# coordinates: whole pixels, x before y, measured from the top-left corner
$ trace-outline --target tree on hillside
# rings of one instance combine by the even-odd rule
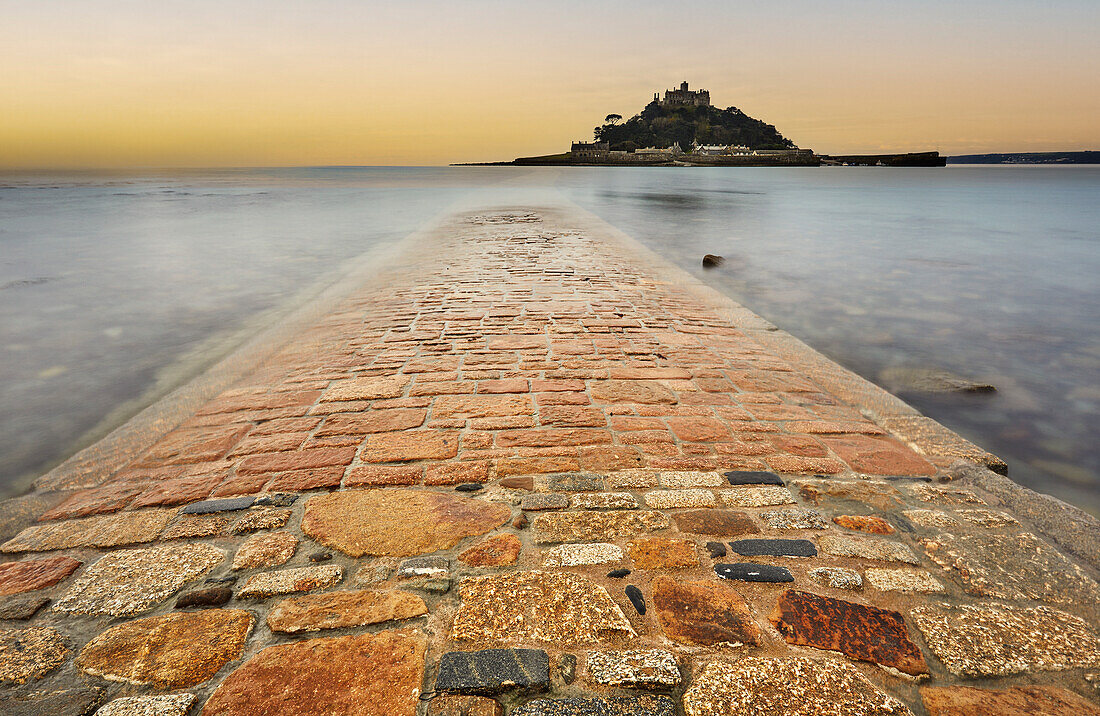
[[[605,117],[605,123],[614,126],[618,122],[622,120],[622,115],[613,113],[609,114]]]

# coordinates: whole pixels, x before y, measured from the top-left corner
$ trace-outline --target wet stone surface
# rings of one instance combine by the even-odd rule
[[[800,539],[745,539],[736,541],[730,543],[730,547],[734,553],[744,556],[817,557],[817,550],[812,541]]]
[[[670,652],[656,649],[647,650],[599,651],[588,652],[586,662],[586,668],[589,681],[599,685],[626,688],[644,688],[660,689],[674,687],[680,683],[681,677],[675,657]]]
[[[790,572],[786,567],[751,563],[735,563],[731,564],[714,564],[714,572],[723,579],[752,582],[777,583],[791,582],[795,580]]]
[[[423,637],[408,631],[384,631],[379,633],[312,639],[268,647],[255,655],[226,677],[204,706],[203,716],[324,716],[337,713],[353,716],[415,716],[423,677],[425,645]]]
[[[684,711],[687,716],[763,716],[770,713],[791,716],[911,716],[911,711],[895,698],[881,692],[857,670],[850,665],[833,659],[817,660],[802,657],[776,658],[749,657],[733,663],[719,661],[710,664],[692,682],[683,699]]]
[[[521,692],[546,691],[550,685],[549,655],[544,651],[535,649],[488,649],[474,652],[450,652],[442,655],[435,687],[437,691],[469,694],[492,695],[508,690],[516,690]]]
[[[196,699],[196,695],[188,693],[181,694],[125,697],[113,700],[106,704],[96,711],[96,716],[185,716]]]
[[[391,489],[342,492],[312,497],[306,504],[302,527],[305,533],[322,544],[354,557],[366,555],[410,556],[428,553],[452,547],[465,537],[479,535],[503,524],[511,517],[511,511],[505,506],[456,495],[414,490],[396,490]]]
[[[675,703],[668,696],[613,696],[601,698],[536,699],[525,703],[510,712],[514,716],[674,716]]]
[[[216,609],[137,619],[109,628],[84,646],[75,662],[81,670],[91,675],[168,690],[188,687],[210,680],[225,664],[239,657],[253,624],[253,618],[248,611]]]
[[[224,560],[224,553],[216,548],[202,544],[173,544],[149,549],[123,550],[110,553],[86,569],[65,594],[51,608],[56,611],[84,614],[103,614],[113,616],[128,616],[147,611],[166,599],[188,582],[204,574]]]
[[[1084,620],[1061,611],[1046,607],[1025,608],[1004,605],[992,606],[963,606],[929,605],[918,607],[910,612],[914,622],[922,633],[931,651],[951,673],[966,677],[999,676],[1031,671],[1059,671],[1076,667],[1094,667],[1100,665],[1100,638]]]
[[[910,638],[902,615],[897,612],[806,592],[788,590],[779,599],[770,617],[770,621],[789,643],[840,652],[855,660],[872,662],[914,675],[928,673],[928,669],[920,650]]]
[[[922,546],[931,559],[944,568],[956,571],[970,594],[1003,599],[1033,599],[1063,604],[1100,602],[1100,586],[1078,566],[1029,532],[1012,535],[968,535],[964,538],[942,533],[934,538],[921,540]]]
[[[686,644],[706,645],[729,644],[756,644],[760,642],[761,630],[754,620],[749,607],[742,595],[730,586],[714,582],[694,581],[678,581],[668,577],[660,577],[653,582],[651,595],[658,620],[665,635],[671,640]]]
[[[578,575],[531,571],[463,579],[459,589],[462,601],[452,628],[451,638],[458,640],[512,642],[526,639],[557,644],[595,643],[635,635],[634,630],[620,608],[603,588]]]

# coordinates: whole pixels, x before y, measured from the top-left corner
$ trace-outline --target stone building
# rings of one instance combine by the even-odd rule
[[[660,106],[710,106],[710,96],[708,90],[699,90],[693,91],[689,90],[688,81],[681,82],[680,89],[666,90],[663,99],[659,100]],[[656,93],[653,99],[658,100]]]
[[[571,158],[576,159],[607,159],[609,152],[609,142],[573,142],[571,146]]]

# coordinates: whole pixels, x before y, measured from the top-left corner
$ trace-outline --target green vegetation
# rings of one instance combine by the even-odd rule
[[[610,143],[612,150],[632,151],[637,148],[650,147],[666,148],[678,142],[681,147],[689,152],[693,141],[706,145],[741,145],[756,149],[795,149],[796,145],[781,135],[773,126],[748,116],[735,107],[724,109],[705,106],[677,106],[663,107],[656,100],[645,107],[639,114],[620,124],[617,115],[608,115],[605,124],[595,129],[595,137],[597,141]]]

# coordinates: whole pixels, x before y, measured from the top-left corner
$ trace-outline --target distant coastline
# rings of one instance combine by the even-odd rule
[[[948,163],[955,164],[1100,164],[1100,151],[1067,151],[1065,152],[1007,153],[976,154],[952,156],[947,158]]]

